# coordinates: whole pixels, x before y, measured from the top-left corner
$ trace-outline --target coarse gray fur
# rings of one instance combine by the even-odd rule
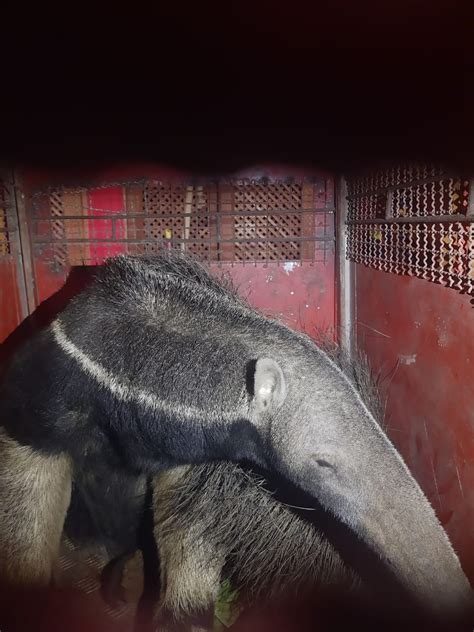
[[[154,257],[116,257],[101,269],[94,284],[75,298],[46,331],[18,356],[8,372],[0,395],[4,404],[2,420],[10,437],[50,457],[64,453],[72,463],[72,473],[95,468],[99,461],[114,470],[150,476],[175,466],[224,460],[249,463],[283,478],[353,532],[378,557],[402,587],[421,604],[442,614],[456,615],[472,605],[472,593],[458,559],[429,502],[347,376],[311,339],[261,315],[194,261],[172,253]],[[4,526],[0,522],[0,544]],[[17,511],[18,521],[26,519]],[[57,515],[58,525],[65,516]]]
[[[221,580],[228,578],[246,604],[255,604],[270,601],[280,596],[300,595],[319,587],[333,586],[339,590],[349,590],[359,584],[359,580],[320,531],[285,504],[277,500],[266,486],[266,481],[254,473],[233,463],[219,463],[191,467],[187,466],[173,469],[156,477],[154,484],[155,535],[160,553],[163,595],[162,604],[177,620],[205,611],[214,605]]]

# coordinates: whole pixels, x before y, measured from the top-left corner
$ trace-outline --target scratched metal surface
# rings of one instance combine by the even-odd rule
[[[335,326],[335,282],[334,255],[325,262],[311,264],[297,262],[245,265],[234,266],[223,264],[216,272],[222,271],[229,275],[241,294],[253,305],[270,317],[280,319],[291,327],[313,336],[322,330],[332,337]]]
[[[62,590],[72,590],[85,596],[92,619],[96,619],[111,629],[123,632],[133,629],[136,608],[143,588],[143,582],[141,558],[138,554],[126,564],[122,581],[123,592],[122,594],[123,600],[115,607],[110,606],[105,603],[100,592],[100,577],[103,569],[109,559],[103,547],[83,548],[77,547],[68,539],[64,537],[61,547],[58,576],[58,584]]]
[[[441,522],[450,536],[470,579],[474,582],[474,391],[472,385],[474,365],[474,309],[470,303],[470,297],[425,280],[382,272],[356,264],[356,328],[359,345],[366,351],[373,367],[388,376],[384,384],[388,431],[433,504]]]

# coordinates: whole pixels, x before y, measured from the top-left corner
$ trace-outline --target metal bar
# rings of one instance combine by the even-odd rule
[[[469,179],[469,194],[468,203],[467,216],[473,218],[474,218],[474,178]]]
[[[145,185],[150,182],[155,183],[162,183],[162,181],[156,179],[140,178],[142,179],[134,180],[119,181],[96,183],[92,182],[88,184],[74,185],[73,184],[67,185],[63,184],[55,186],[53,185],[45,189],[33,191],[31,197],[34,199],[38,197],[52,195],[50,194],[58,192],[77,193],[86,193],[90,191],[94,191],[118,187],[130,187],[140,185]]]
[[[134,213],[116,213],[112,211],[104,209],[104,212],[110,213],[110,215],[65,215],[61,217],[61,221],[76,220],[82,220],[87,219],[87,221],[93,220],[116,219],[159,219],[164,217],[169,218],[201,217],[201,213],[183,213],[160,215],[162,214],[152,215],[142,213],[138,214]],[[334,207],[330,209],[293,209],[289,210],[285,209],[264,209],[260,211],[245,211],[209,213],[208,217],[229,216],[227,217],[245,216],[249,216],[284,215],[297,215],[305,213],[321,214],[332,213],[336,212]],[[57,217],[44,216],[44,217],[32,215],[32,221],[56,221]],[[83,210],[89,210],[85,206]],[[208,214],[202,214],[203,217]]]
[[[0,221],[1,225],[0,232],[2,239],[0,242],[0,259],[7,257],[11,258],[19,249],[15,247],[19,239],[13,240],[11,233],[15,234],[17,221],[16,212],[16,207],[11,203],[12,191],[6,186],[6,181],[11,179],[12,175],[10,171],[3,169],[0,173]]]
[[[11,210],[15,210],[16,208],[15,203],[13,202],[9,202],[4,199],[5,200],[0,200],[0,208],[6,211]],[[7,197],[10,198],[10,196]]]
[[[392,213],[393,195],[393,191],[389,190],[387,194],[387,196],[385,208],[385,219],[391,221],[393,221],[394,218]]]
[[[95,182],[85,183],[76,185],[72,184],[63,184],[53,185],[45,189],[32,191],[32,198],[47,196],[55,192],[84,193],[93,190],[99,190],[120,187],[146,186],[147,185],[159,186],[169,184],[170,180],[167,178],[144,177],[136,180],[112,181],[99,183]],[[220,181],[223,184],[240,186],[244,183],[251,185],[257,185],[268,184],[272,185],[279,184],[288,184],[284,179],[271,177],[263,175],[259,177],[249,178],[221,178],[217,181],[214,179],[204,179],[204,180],[193,178],[177,179],[171,178],[172,183],[178,187],[183,188],[191,184],[193,187],[213,185]],[[301,185],[306,182],[314,185],[321,181],[318,177],[292,177],[291,182],[297,185]]]
[[[16,211],[17,223],[19,231],[18,238],[18,244],[19,248],[18,259],[19,284],[21,289],[21,301],[24,318],[34,311],[37,305],[35,291],[34,274],[30,232],[29,228],[25,198],[23,178],[18,172],[13,172],[13,181],[14,199],[16,207]]]
[[[216,244],[222,243],[221,232],[221,223],[220,219],[223,214],[221,213],[216,213],[212,216],[215,216],[216,220]],[[217,259],[220,260],[222,253],[217,248]]]
[[[175,238],[169,239],[144,240],[140,239],[118,239],[114,240],[110,238],[97,238],[91,239],[78,238],[74,239],[34,239],[35,245],[84,244],[82,243],[93,244],[107,243],[112,244],[122,243],[125,244],[143,244],[170,243],[178,244],[182,243],[195,244],[209,244],[208,239],[192,239],[188,240]],[[327,239],[320,237],[302,237],[293,236],[282,238],[228,239],[216,238],[217,243],[227,243],[231,244],[240,243],[282,243],[301,242],[305,241],[312,242],[334,243],[334,238]]]
[[[268,237],[269,229],[269,218],[267,214],[265,217],[266,218],[265,223],[265,248],[264,250],[265,260],[268,265],[269,249],[269,241]],[[277,252],[278,257],[278,261],[280,261],[280,258],[281,252]]]
[[[461,214],[453,214],[451,215],[441,215],[435,216],[431,215],[427,216],[418,216],[399,218],[382,219],[348,220],[345,225],[383,224],[413,224],[436,223],[449,223],[453,222],[472,223],[474,218]]]
[[[189,210],[185,210],[184,217],[184,243],[181,244],[184,252],[185,248],[185,243],[187,243],[189,239],[190,229],[190,219],[192,215],[197,216],[200,214],[192,212],[192,206],[194,191],[194,187],[190,185],[186,187],[185,200],[184,208]]]
[[[207,259],[209,264],[211,263],[212,257],[212,248],[213,240],[211,224],[210,219],[209,208],[207,208],[207,224],[209,228],[208,235],[208,241],[207,239],[208,245],[208,255]],[[216,251],[215,256],[215,257],[217,261],[219,257],[217,252]],[[209,194],[209,188],[208,190],[208,196]]]

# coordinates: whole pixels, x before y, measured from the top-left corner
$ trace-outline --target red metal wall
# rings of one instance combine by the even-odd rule
[[[432,503],[440,519],[450,536],[470,579],[474,581],[474,389],[472,379],[474,364],[474,310],[468,297],[452,290],[424,280],[378,271],[356,264],[355,280],[356,300],[356,329],[358,343],[367,353],[374,369],[387,376],[382,389],[386,400],[386,417],[389,433]]]
[[[0,342],[4,340],[20,323],[22,319],[22,313],[19,295],[19,287],[17,277],[17,269],[12,256],[8,255],[0,256]]]
[[[271,317],[280,319],[293,328],[314,336],[319,331],[323,330],[330,335],[334,333],[335,319],[334,257],[325,264],[319,263],[312,264],[292,262],[285,262],[279,265],[275,264],[237,265],[222,264],[222,269],[230,275],[242,294],[248,298],[249,302]]]
[[[335,253],[333,247],[323,262],[281,262],[234,264],[221,263],[211,264],[211,268],[230,275],[241,292],[253,304],[272,316],[280,318],[293,327],[311,334],[323,329],[331,334],[335,331]],[[65,174],[32,172],[24,174],[24,180],[28,193],[57,184],[73,185],[84,183],[116,182],[144,177],[151,177],[164,180],[187,177],[181,173],[155,166],[111,169],[100,173]],[[34,287],[36,305],[43,303],[63,286],[70,271],[69,267],[55,267],[45,263],[40,256],[33,253]],[[87,194],[87,204],[93,208],[107,208],[109,212],[124,212],[123,188],[119,185],[101,189],[91,189]],[[238,173],[238,177],[257,177],[263,174],[277,178],[289,176],[316,175],[303,169],[284,166],[261,167]],[[114,252],[102,250],[100,244],[92,245],[95,235],[91,235],[90,258],[93,263],[101,263],[105,256],[122,252],[124,245],[117,242]],[[330,239],[334,234],[334,215],[328,215],[329,225],[325,228],[320,225],[320,220],[316,221],[316,234],[325,233]],[[317,174],[327,180],[327,203],[332,206],[334,185],[332,178],[327,174]],[[104,219],[100,227],[104,234],[110,232],[110,219]],[[97,215],[101,211],[93,211]]]
[[[0,170],[0,177],[0,342],[6,338],[20,323],[24,315],[25,307],[22,308],[20,297],[20,280],[17,275],[21,273],[18,254],[20,242],[19,235],[18,222],[14,221],[15,197],[13,174],[6,170]]]

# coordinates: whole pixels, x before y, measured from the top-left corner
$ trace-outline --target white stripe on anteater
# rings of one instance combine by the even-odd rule
[[[118,399],[124,402],[134,402],[155,413],[160,413],[181,419],[206,421],[216,423],[221,422],[232,422],[238,417],[234,414],[223,411],[217,416],[192,406],[182,406],[178,402],[168,403],[152,393],[131,384],[127,384],[87,355],[68,338],[59,319],[56,319],[50,326],[57,343],[64,352],[76,361],[83,370],[101,386],[107,389]]]

